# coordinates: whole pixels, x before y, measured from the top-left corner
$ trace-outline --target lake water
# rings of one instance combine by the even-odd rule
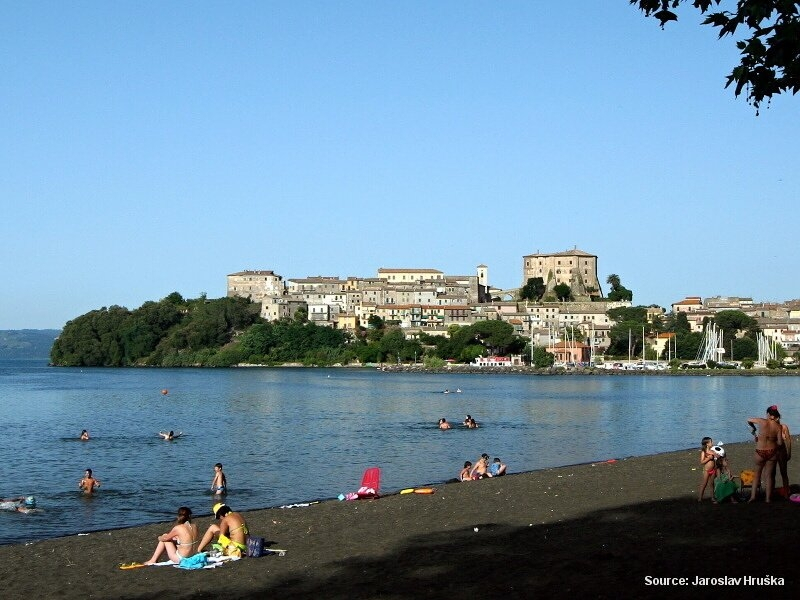
[[[48,367],[44,361],[0,361],[0,411],[2,462],[0,496],[36,495],[41,513],[27,515],[0,511],[0,545],[172,519],[178,506],[187,505],[198,515],[209,515],[213,499],[209,490],[215,462],[223,462],[230,490],[226,500],[234,509],[245,510],[327,498],[358,489],[365,467],[381,466],[383,492],[455,478],[466,459],[473,461],[483,452],[502,458],[514,472],[696,447],[705,434],[728,443],[750,439],[745,417],[763,415],[767,405],[778,404],[788,424],[800,422],[799,377],[769,377],[632,375],[562,376],[390,373],[367,369],[73,369]],[[93,498],[80,495],[76,484],[88,467],[103,484]],[[457,426],[469,412],[481,425],[473,431]],[[156,433],[171,429],[185,434],[173,442],[163,441]],[[439,431],[435,425],[441,416],[455,424],[451,431]],[[93,438],[85,443],[77,439],[84,427]],[[443,389],[462,389],[461,393],[442,394]]]

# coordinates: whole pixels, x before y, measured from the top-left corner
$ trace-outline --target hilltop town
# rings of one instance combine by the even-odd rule
[[[602,354],[609,346],[611,329],[615,324],[608,314],[609,310],[632,306],[630,301],[604,297],[597,273],[597,256],[575,248],[563,252],[530,254],[522,257],[521,284],[539,277],[544,285],[541,297],[537,301],[520,299],[520,288],[498,289],[490,285],[488,266],[480,264],[473,275],[450,275],[433,268],[379,268],[375,277],[354,277],[320,276],[288,279],[270,270],[246,270],[227,275],[227,296],[247,298],[261,305],[261,317],[268,321],[295,317],[299,311],[314,324],[345,330],[354,330],[366,326],[376,317],[401,328],[407,339],[415,339],[421,333],[447,336],[450,325],[468,325],[485,320],[501,320],[511,324],[517,334],[529,338],[534,345],[554,348],[563,362],[583,362],[591,354]],[[672,315],[684,314],[692,331],[701,332],[709,318],[722,311],[737,310],[754,319],[769,343],[780,345],[788,354],[800,350],[800,300],[777,303],[757,303],[751,298],[729,297],[688,297],[671,304]],[[670,343],[672,333],[653,333],[647,343],[659,356]],[[646,308],[648,320],[665,317],[665,309],[655,306]],[[569,299],[558,299],[559,286],[569,286]],[[582,343],[568,341],[577,331]]]

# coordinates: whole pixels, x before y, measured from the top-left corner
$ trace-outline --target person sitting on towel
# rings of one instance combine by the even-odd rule
[[[216,503],[212,509],[215,518],[219,520],[219,524],[212,523],[205,533],[197,550],[201,551],[218,533],[218,541],[216,545],[227,556],[240,556],[247,551],[246,540],[248,529],[244,518],[237,512],[232,511],[225,503]]]
[[[169,559],[175,563],[180,563],[182,559],[189,558],[197,553],[195,547],[197,543],[198,529],[196,525],[191,522],[192,512],[189,507],[179,507],[175,526],[168,532],[158,537],[158,543],[152,557],[143,564],[150,565],[156,563],[165,551]]]

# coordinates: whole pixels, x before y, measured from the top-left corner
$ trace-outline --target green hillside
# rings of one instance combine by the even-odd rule
[[[60,334],[60,330],[50,329],[24,329],[20,330],[0,330],[0,359],[48,359],[55,339]]]

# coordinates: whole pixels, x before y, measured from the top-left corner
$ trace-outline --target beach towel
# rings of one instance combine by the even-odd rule
[[[208,556],[202,552],[185,558],[181,558],[181,559],[177,566],[183,569],[200,569],[205,568],[208,564]]]
[[[722,473],[717,478],[714,483],[714,497],[719,503],[726,499],[737,491],[737,484],[726,475],[728,474]]]

